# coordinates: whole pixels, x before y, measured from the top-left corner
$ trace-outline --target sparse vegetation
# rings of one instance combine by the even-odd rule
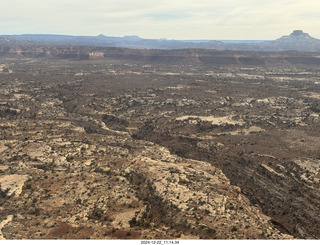
[[[197,239],[226,238],[251,239],[265,237],[271,239],[292,238],[288,232],[299,238],[318,237],[319,223],[314,213],[319,213],[319,129],[320,118],[316,107],[320,103],[319,68],[313,65],[279,64],[265,66],[262,61],[279,60],[300,56],[308,59],[314,54],[286,53],[281,55],[266,53],[261,54],[193,51],[198,53],[198,64],[191,60],[188,65],[174,62],[163,53],[160,60],[154,60],[147,51],[142,51],[142,60],[136,54],[133,62],[124,55],[124,60],[117,58],[121,49],[114,49],[113,59],[99,60],[38,59],[2,60],[12,72],[0,71],[0,166],[0,203],[4,214],[14,214],[14,225],[6,226],[3,232],[8,239],[54,239],[105,239],[113,238],[134,239],[165,238],[172,239],[187,236]],[[255,59],[239,59],[239,64],[228,64],[236,55],[244,56],[261,55],[258,65]],[[224,64],[216,63],[212,53],[220,57],[229,57]],[[175,60],[190,56],[183,49]],[[262,212],[278,222],[268,223]],[[49,52],[64,52],[64,47]],[[162,59],[169,59],[165,64]]]

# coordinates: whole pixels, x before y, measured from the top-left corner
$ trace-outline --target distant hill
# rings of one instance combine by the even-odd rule
[[[121,47],[139,49],[175,49],[198,48],[211,48],[216,49],[215,47],[223,44],[223,42],[217,41],[211,41],[203,43],[199,43],[190,41],[184,41],[161,39],[144,39],[137,36],[111,37],[105,36],[101,34],[97,36],[75,36],[61,35],[39,34],[25,34],[21,35],[15,35],[7,36],[5,37],[19,41],[28,41],[45,44],[58,45],[85,46],[112,47]]]
[[[275,41],[271,41],[265,42],[258,44],[258,48],[260,48],[260,50],[277,51],[288,50],[309,51],[320,51],[320,40],[312,37],[308,34],[300,30],[296,30],[291,33],[291,34],[287,36],[283,36]]]
[[[285,36],[273,41],[265,41],[257,43],[225,43],[221,41],[212,41],[200,42],[168,40],[164,39],[159,40],[143,39],[137,36],[127,36],[122,38],[108,37],[101,35],[94,37],[84,36],[38,35],[0,36],[0,57],[5,58],[38,58],[61,59],[71,59],[82,60],[103,59],[119,61],[128,61],[146,63],[189,64],[218,65],[247,65],[251,66],[262,65],[282,65],[286,64],[313,65],[320,66],[320,60],[318,52],[320,51],[320,40],[314,38],[302,31],[294,31],[291,35]]]
[[[5,36],[0,36],[0,44],[8,44],[9,42],[17,44],[22,41],[24,45],[32,43],[56,45],[87,46],[108,47],[121,47],[139,49],[166,49],[170,50],[175,49],[187,49],[191,48],[196,49],[236,50],[249,51],[284,51],[291,50],[315,52],[320,51],[320,40],[312,37],[308,34],[300,30],[295,30],[289,35],[285,36],[273,41],[236,41],[238,42],[212,40],[206,41],[185,41],[161,39],[144,39],[137,36],[109,37],[101,34],[97,36],[81,36],[59,35],[35,34],[29,34]]]

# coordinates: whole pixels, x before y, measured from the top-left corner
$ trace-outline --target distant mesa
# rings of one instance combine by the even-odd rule
[[[129,36],[125,36],[122,38],[129,40],[140,40],[142,39],[138,36],[136,35],[133,35]]]
[[[291,38],[306,39],[314,39],[316,38],[312,38],[308,33],[305,33],[301,30],[294,30],[290,35]]]
[[[305,33],[301,30],[295,30],[289,35],[292,36],[297,36],[304,35],[308,35],[308,33]]]
[[[307,39],[312,38],[309,34],[304,32],[301,30],[294,30],[290,35],[284,36],[282,37],[287,38],[294,40],[303,40]]]
[[[101,38],[106,38],[106,36],[102,34],[100,34],[96,37]]]
[[[37,44],[64,45],[106,47],[120,47],[136,49],[163,49],[167,50],[180,49],[203,49],[226,50],[257,51],[281,51],[292,50],[312,52],[320,52],[320,40],[313,37],[301,30],[295,30],[289,35],[282,36],[278,39],[270,41],[265,41],[261,40],[257,42],[247,41],[229,42],[213,40],[169,40],[165,38],[157,39],[145,39],[135,35],[128,35],[121,37],[106,36],[102,34],[93,37],[91,36],[78,36],[56,35],[46,35],[42,34],[30,35],[29,34],[19,35],[0,36],[0,44],[5,45],[31,45],[35,42]]]

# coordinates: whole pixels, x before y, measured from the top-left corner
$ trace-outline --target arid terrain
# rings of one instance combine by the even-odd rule
[[[7,239],[239,239],[319,239],[320,229],[320,74],[318,54],[293,52],[271,53],[190,50],[166,51],[147,51],[123,49],[86,49],[87,53],[71,47],[43,48],[1,47],[0,81],[0,238]]]

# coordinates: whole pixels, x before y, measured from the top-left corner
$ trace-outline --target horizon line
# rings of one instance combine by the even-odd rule
[[[157,40],[176,41],[191,41],[189,42],[196,41],[202,42],[211,41],[257,41],[255,42],[264,41],[271,41],[276,39],[200,39],[171,39],[163,37],[161,38],[145,38],[138,35],[134,35],[114,36],[102,34],[94,35],[86,35],[82,34],[78,35],[68,34],[45,33],[23,33],[21,34],[0,34],[0,36],[15,36],[32,35],[37,36],[35,35],[52,36],[60,36],[79,37],[96,37],[103,36],[107,38],[126,38],[134,37],[147,40]]]

